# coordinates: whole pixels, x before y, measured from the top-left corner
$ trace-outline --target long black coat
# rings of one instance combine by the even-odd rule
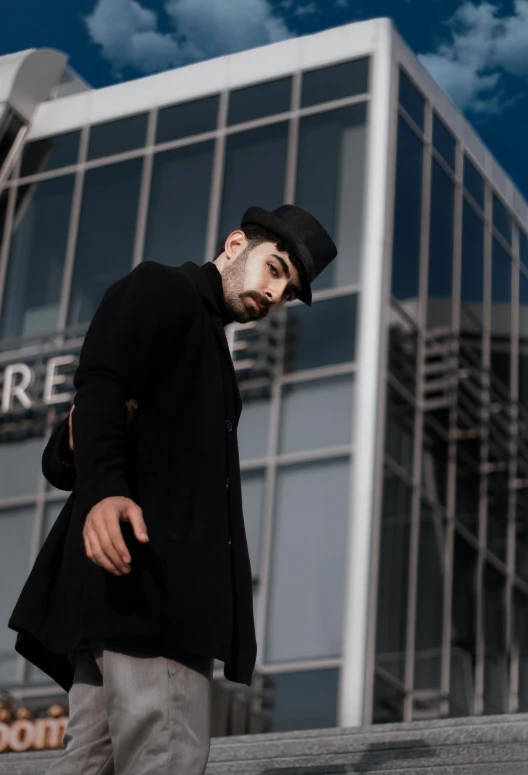
[[[8,624],[18,632],[16,650],[46,672],[68,691],[74,675],[67,656],[83,641],[94,639],[148,649],[154,646],[163,656],[191,655],[215,657],[225,662],[224,673],[229,680],[250,684],[256,656],[251,570],[243,520],[236,428],[241,410],[240,395],[219,309],[207,269],[188,262],[178,269],[147,260],[108,289],[87,331],[74,379],[76,392],[73,425],[75,471],[67,471],[59,462],[60,449],[67,445],[67,417],[54,431],[43,456],[43,471],[57,488],[74,489],[44,543]],[[128,496],[142,508],[150,540],[146,545],[137,541],[128,523],[120,523],[132,560],[130,574],[116,577],[86,558],[82,534],[84,519],[93,505],[108,496]],[[128,428],[126,400],[135,398],[140,406]]]

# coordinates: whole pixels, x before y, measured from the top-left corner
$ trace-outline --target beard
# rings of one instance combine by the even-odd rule
[[[233,316],[236,322],[243,323],[257,320],[265,314],[258,311],[253,304],[247,302],[250,298],[263,305],[266,312],[268,306],[265,300],[258,294],[252,291],[244,291],[247,263],[251,248],[247,246],[235,260],[226,265],[222,274],[222,281],[226,306]]]

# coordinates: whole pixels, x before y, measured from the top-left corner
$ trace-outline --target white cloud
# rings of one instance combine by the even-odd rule
[[[172,31],[167,33],[160,32],[157,14],[143,7],[138,0],[98,0],[92,13],[85,20],[92,41],[101,46],[103,56],[111,62],[117,75],[127,66],[141,73],[150,73],[211,57],[243,50],[289,38],[291,34],[283,19],[274,15],[269,0],[165,0],[165,10],[171,23]]]
[[[450,41],[441,43],[436,51],[419,55],[421,60],[437,81],[462,109],[480,113],[500,113],[518,98],[507,98],[502,82],[505,73],[523,77],[528,76],[528,0],[516,0],[513,13],[506,16],[500,14],[500,7],[487,2],[480,3],[464,2],[447,23],[450,31]]]
[[[310,2],[304,5],[300,5],[296,7],[293,13],[294,16],[301,17],[307,16],[315,14],[319,12],[316,2]]]
[[[337,8],[344,9],[348,7],[348,0],[335,0],[335,5]]]

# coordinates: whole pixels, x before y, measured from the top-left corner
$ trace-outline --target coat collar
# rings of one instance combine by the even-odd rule
[[[180,270],[184,272],[194,284],[200,294],[201,298],[209,313],[213,325],[213,329],[228,363],[232,378],[235,398],[235,405],[237,420],[240,415],[242,407],[242,403],[232,357],[229,348],[224,328],[224,323],[222,317],[222,313],[224,313],[224,319],[227,317],[224,309],[220,309],[223,299],[220,300],[214,290],[211,280],[207,275],[203,267],[189,261],[180,266]]]

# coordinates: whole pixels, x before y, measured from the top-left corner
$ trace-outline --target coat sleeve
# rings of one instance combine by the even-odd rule
[[[68,414],[63,420],[58,423],[52,433],[44,450],[42,458],[42,471],[46,479],[55,487],[62,490],[71,491],[75,485],[76,475],[73,452],[69,448]]]
[[[127,400],[134,397],[141,407],[142,398],[156,382],[171,352],[183,342],[192,320],[196,304],[190,283],[185,277],[177,282],[162,264],[148,261],[141,264],[107,290],[91,322],[85,337],[73,381],[76,391],[72,425],[76,474],[75,497],[76,512],[83,518],[95,504],[107,497],[119,496],[132,497],[126,475]]]

